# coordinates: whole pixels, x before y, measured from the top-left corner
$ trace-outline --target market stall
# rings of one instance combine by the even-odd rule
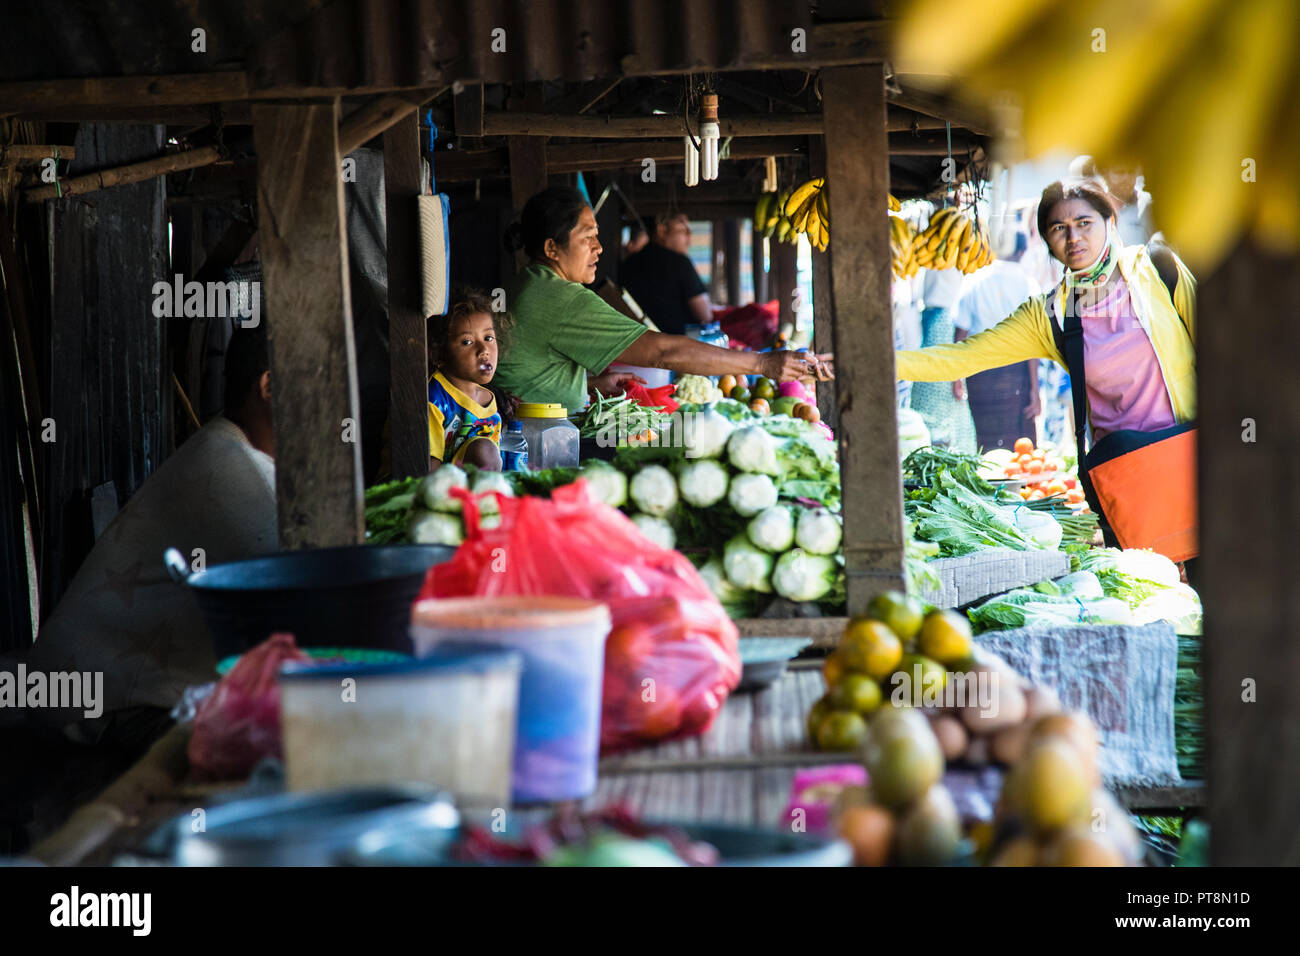
[[[961,158],[967,185],[980,176],[986,120],[886,75],[882,20],[818,20],[810,6],[706,4],[707,50],[663,43],[676,26],[636,3],[582,10],[586,46],[576,64],[562,28],[512,9],[504,33],[527,38],[515,58],[484,55],[463,16],[435,44],[446,56],[390,57],[372,38],[405,35],[409,10],[365,7],[386,28],[352,36],[353,3],[334,3],[251,47],[243,69],[154,77],[13,79],[10,121],[34,124],[53,143],[63,123],[147,122],[177,136],[161,161],[118,156],[112,173],[62,177],[54,187],[6,178],[6,203],[53,204],[51,257],[81,266],[63,230],[85,226],[81,195],[184,171],[186,205],[204,205],[254,187],[270,329],[278,543],[284,553],[442,546],[384,599],[386,647],[369,646],[380,604],[341,634],[267,621],[222,664],[234,669],[191,699],[141,762],[30,852],[49,863],[102,863],[137,852],[163,823],[232,798],[313,785],[373,786],[450,725],[474,754],[428,772],[473,814],[476,796],[537,822],[574,803],[592,812],[619,802],[644,819],[782,829],[818,813],[825,842],[848,839],[861,862],[952,863],[1028,853],[1030,860],[1138,863],[1142,855],[1127,835],[1084,855],[1077,831],[1107,790],[1132,809],[1181,811],[1202,804],[1200,599],[1163,564],[1097,545],[1095,524],[1068,483],[1079,473],[1030,447],[1002,465],[924,445],[900,452],[889,276],[919,267],[975,270],[990,256],[976,215],[936,208],[925,229],[905,227],[890,205],[949,199],[948,185],[906,157]],[[810,383],[678,379],[674,405],[605,397],[574,413],[570,428],[589,443],[570,466],[499,472],[429,464],[428,366],[418,201],[433,198],[423,161],[468,215],[441,221],[455,261],[472,260],[497,280],[513,267],[497,228],[554,177],[607,172],[612,182],[661,165],[665,182],[634,197],[643,210],[677,206],[676,183],[694,123],[658,108],[663,96],[693,106],[691,81],[663,90],[680,73],[704,75],[732,109],[718,122],[731,177],[711,197],[728,287],[739,281],[738,220],[774,235],[761,277],[785,312],[797,266],[780,239],[803,235],[813,274],[813,351],[834,353],[836,374]],[[862,779],[892,780],[895,764],[862,754],[895,739],[880,706],[895,676],[930,670],[1001,674],[1020,715],[995,728],[960,713],[909,714],[896,729],[926,770],[891,796],[864,792]],[[386,342],[382,387],[362,382],[345,200],[352,150],[382,136]],[[326,755],[350,716],[347,682],[363,680],[395,702],[350,743],[363,752],[403,722],[408,753],[374,746],[375,778]],[[73,371],[62,368],[83,286],[72,283],[50,302],[49,361],[64,420]],[[231,222],[217,244],[203,239],[200,213],[169,260],[224,270],[247,245],[249,222]],[[392,475],[369,482],[358,426],[370,419],[361,386],[385,392]],[[740,687],[758,641],[797,637],[788,673],[758,691]],[[400,697],[398,677],[448,681],[450,672],[483,681],[480,694],[457,684],[461,714],[422,712],[435,694]],[[163,244],[166,183],[112,215],[146,212],[156,228],[134,253],[156,255]],[[562,659],[586,667],[576,678],[529,643],[549,628],[592,638]],[[1079,784],[1059,820],[1024,780],[1057,771]],[[179,444],[186,430],[152,403],[143,444]],[[15,367],[36,380],[22,308],[11,308]],[[33,461],[41,389],[22,391],[24,459]],[[1029,848],[996,827],[1002,796],[1041,843]],[[21,306],[41,284],[6,261],[6,294]],[[860,837],[869,820],[919,837],[869,846]],[[223,567],[189,568],[181,556],[176,585],[199,589]],[[318,574],[318,616],[352,583]],[[51,560],[66,529],[55,519],[34,529]],[[520,791],[544,774],[531,761],[563,763],[562,783]],[[154,394],[186,406],[199,383],[177,380]],[[865,625],[887,649],[881,664],[850,637]],[[479,192],[492,180],[508,180],[509,202],[483,203]],[[154,335],[129,357],[155,366],[165,343]],[[792,97],[779,72],[817,78]],[[244,126],[245,155],[232,158],[224,140]],[[439,624],[459,598],[479,611]],[[477,792],[467,763],[497,774]],[[761,164],[781,174],[760,188],[752,174]],[[77,481],[58,471],[48,485],[64,491]],[[556,594],[591,606],[548,606]],[[176,355],[202,347],[186,333]],[[1088,679],[1111,665],[1101,691]]]

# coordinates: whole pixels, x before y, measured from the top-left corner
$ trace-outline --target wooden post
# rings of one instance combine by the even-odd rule
[[[413,112],[386,131],[383,137],[387,238],[389,340],[390,358],[390,404],[392,477],[397,478],[427,474],[429,466],[428,420],[427,399],[428,367],[425,317],[421,308],[421,281],[416,197],[422,192],[418,118]]]
[[[510,169],[512,205],[517,216],[529,198],[547,186],[547,159],[546,138],[541,136],[510,136],[507,140]],[[542,93],[539,85],[531,85],[522,105],[526,108],[541,107]],[[516,255],[516,265],[521,268],[527,261],[526,253],[521,250]],[[520,102],[512,99],[512,105]]]
[[[777,299],[779,307],[779,324],[793,323],[795,319],[793,308],[793,297],[797,284],[797,246],[789,243],[778,242],[773,239],[770,248],[771,268],[769,274],[769,299]]]
[[[726,255],[724,238],[725,220],[713,219],[710,223],[710,266],[709,299],[716,304],[722,302],[727,294],[726,275]]]
[[[1296,866],[1300,861],[1295,822],[1300,793],[1300,700],[1294,690],[1300,680],[1300,590],[1294,584],[1295,529],[1300,526],[1300,499],[1295,495],[1296,450],[1300,445],[1300,394],[1292,362],[1300,347],[1300,327],[1277,317],[1277,304],[1300,300],[1300,258],[1266,253],[1245,243],[1199,285],[1198,307],[1200,567],[1191,576],[1203,599],[1206,717],[1211,865]]]
[[[728,217],[723,224],[723,247],[725,275],[726,304],[733,307],[739,305],[741,297],[740,284],[741,267],[740,236],[740,221],[733,217]]]
[[[755,303],[764,304],[768,301],[768,275],[765,262],[765,241],[760,224],[755,224],[751,231],[752,281]]]
[[[835,254],[830,263],[838,400],[838,430],[844,499],[844,540],[849,614],[861,614],[875,593],[904,586],[901,476],[897,451],[898,437],[887,218],[888,162],[883,65],[872,65],[826,69],[821,73],[824,103],[827,177]]]
[[[337,133],[340,108],[338,98],[327,104],[294,105],[257,104],[252,108],[258,167],[260,242],[266,285],[264,298],[269,330],[280,546],[285,549],[357,544],[364,540],[360,414],[344,224],[344,210]]]
[[[834,313],[833,292],[831,284],[831,265],[832,247],[828,246],[826,252],[812,251],[813,286],[812,290],[814,318],[813,350],[820,354],[834,351],[833,319]],[[817,382],[816,391],[817,404],[823,422],[834,432],[839,432],[837,381]],[[811,173],[813,177],[826,176],[826,150],[824,137],[811,137],[809,150]]]

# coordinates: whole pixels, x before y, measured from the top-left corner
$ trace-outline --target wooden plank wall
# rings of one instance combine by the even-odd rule
[[[120,508],[166,456],[163,411],[170,382],[166,369],[167,324],[152,315],[152,287],[168,270],[164,180],[160,178],[100,192],[93,199],[73,198],[49,201],[46,220],[52,228],[51,321],[43,349],[49,386],[44,405],[55,424],[57,441],[39,446],[45,451],[42,494],[45,518],[41,560],[43,616],[49,613],[92,544],[89,495],[96,486],[113,480]],[[76,157],[68,176],[156,156],[163,146],[163,127],[83,124],[76,138]]]

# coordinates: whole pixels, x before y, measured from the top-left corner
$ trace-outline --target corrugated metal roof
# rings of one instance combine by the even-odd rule
[[[327,5],[328,0],[180,0],[171,4],[133,0],[41,0],[5,3],[0,11],[0,79],[12,81],[81,77],[199,73],[238,66],[255,46],[289,26],[302,22]],[[193,52],[192,30],[205,29],[206,53]]]
[[[194,73],[245,66],[255,87],[296,86],[359,87],[428,87],[462,79],[504,82],[583,79],[601,76],[743,68],[752,58],[791,54],[791,29],[812,27],[812,0],[333,0],[180,0],[172,5],[128,0],[44,0],[7,6],[0,14],[0,80]],[[192,29],[206,29],[207,53],[192,51]]]

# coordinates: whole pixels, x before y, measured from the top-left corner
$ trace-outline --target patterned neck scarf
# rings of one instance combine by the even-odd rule
[[[1110,279],[1118,263],[1118,253],[1122,246],[1113,226],[1108,223],[1106,244],[1097,260],[1091,265],[1079,270],[1065,269],[1065,281],[1067,289],[1084,288],[1097,288],[1105,285]]]

